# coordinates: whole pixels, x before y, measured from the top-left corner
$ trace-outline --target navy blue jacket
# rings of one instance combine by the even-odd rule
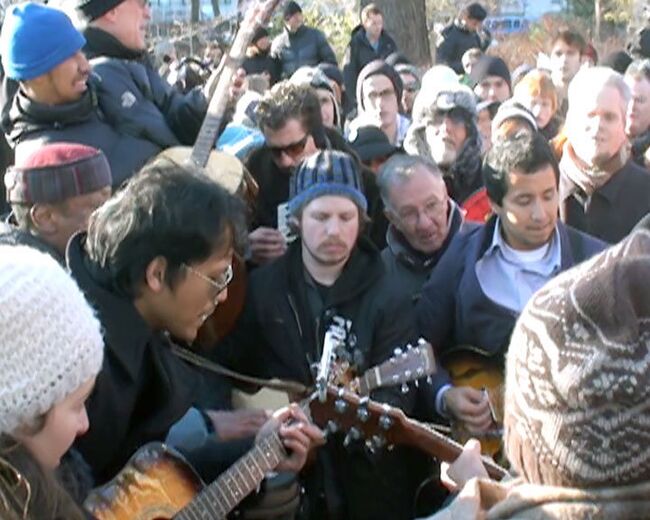
[[[491,244],[497,219],[493,216],[484,226],[480,226],[466,234],[458,234],[424,286],[421,298],[416,308],[418,330],[421,336],[431,342],[436,352],[436,359],[440,359],[440,355],[457,345],[470,345],[478,347],[489,355],[504,356],[517,318],[519,314],[490,300],[483,292],[476,274],[475,265]],[[606,244],[590,236],[566,226],[558,221],[561,249],[561,271],[565,270],[589,258],[605,248]],[[439,368],[433,382],[433,397],[443,385],[451,382],[445,369]]]
[[[297,69],[303,66],[315,66],[322,62],[337,64],[336,56],[323,32],[317,29],[303,25],[295,33],[291,33],[285,28],[273,41],[271,48],[271,56],[278,64],[281,79],[289,78]]]

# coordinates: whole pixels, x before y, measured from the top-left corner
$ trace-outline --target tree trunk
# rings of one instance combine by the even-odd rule
[[[191,15],[190,22],[193,24],[199,22],[200,2],[200,0],[191,0]]]
[[[213,10],[213,14],[215,19],[219,17],[220,15],[220,9],[219,0],[211,0],[211,2]]]
[[[374,2],[384,13],[384,28],[394,39],[399,49],[410,61],[419,66],[428,66],[432,63],[429,41],[425,0],[374,0]],[[368,4],[373,0],[360,0],[360,8]]]
[[[594,40],[597,44],[601,42],[601,18],[602,14],[601,9],[601,4],[600,0],[594,0],[594,15],[595,21]]]

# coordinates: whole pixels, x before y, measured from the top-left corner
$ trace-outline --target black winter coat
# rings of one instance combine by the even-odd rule
[[[371,61],[378,59],[384,59],[392,53],[397,51],[397,46],[393,39],[386,31],[382,31],[378,43],[377,50],[372,46],[366,36],[365,30],[362,25],[359,25],[352,31],[350,40],[344,61],[343,72],[346,90],[351,97],[355,97],[357,80],[359,74],[362,68]]]
[[[271,56],[277,62],[281,79],[289,78],[297,69],[303,66],[315,66],[322,62],[337,64],[336,56],[323,32],[317,29],[303,25],[294,33],[290,33],[286,28],[273,40],[271,48]]]
[[[489,43],[489,39],[482,39],[477,32],[468,30],[457,21],[456,21],[443,29],[441,33],[442,40],[439,44],[436,50],[436,63],[446,65],[450,67],[458,74],[464,74],[464,70],[462,64],[462,57],[465,52],[472,48],[479,48],[485,52]]]
[[[91,61],[97,89],[99,104],[111,125],[119,131],[151,142],[162,149],[177,145],[193,145],[207,110],[207,101],[199,86],[184,95],[164,81],[150,63],[146,54],[130,50],[121,45],[113,36],[97,28],[89,27],[83,32],[88,42],[84,50]]]
[[[583,205],[574,194],[566,198],[561,203],[561,214],[565,223],[609,243],[615,243],[625,237],[644,216],[650,212],[650,172],[630,159],[608,182],[597,190],[590,198],[589,202]],[[562,197],[562,187],[567,181],[565,175],[561,175],[560,193]]]
[[[67,251],[68,267],[87,299],[96,310],[104,332],[105,354],[103,366],[87,404],[90,430],[76,441],[76,446],[91,467],[97,483],[101,484],[114,476],[138,448],[150,441],[163,441],[170,427],[184,415],[193,403],[197,381],[196,372],[172,353],[169,348],[169,340],[162,334],[153,332],[137,311],[130,298],[121,297],[97,282],[98,273],[91,272],[90,263],[83,250],[83,233],[72,238]]]
[[[119,187],[123,181],[139,170],[150,158],[159,152],[161,148],[148,140],[119,132],[106,121],[103,113],[98,106],[94,89],[90,83],[89,88],[79,101],[56,106],[38,103],[30,99],[21,90],[15,95],[9,115],[9,140],[15,148],[16,160],[20,161],[45,144],[56,142],[75,142],[98,148],[104,152],[110,165],[113,179],[113,187]]]
[[[368,240],[362,238],[339,278],[330,289],[320,312],[315,315],[309,291],[314,291],[306,277],[302,262],[300,241],[294,242],[283,257],[254,271],[250,279],[245,308],[233,333],[214,351],[217,358],[225,364],[242,372],[262,377],[278,377],[313,386],[314,380],[310,365],[319,360],[324,333],[335,315],[351,321],[351,333],[347,348],[360,373],[390,357],[394,349],[412,339],[413,323],[409,305],[399,299],[389,279],[385,275],[379,253]],[[412,501],[426,461],[422,454],[398,447],[371,459],[358,444],[347,450],[342,447],[342,436],[335,435],[318,453],[318,461],[306,475],[308,518],[401,519],[412,518]],[[409,413],[414,405],[415,393],[402,394],[397,387],[375,391],[372,398],[399,406]]]

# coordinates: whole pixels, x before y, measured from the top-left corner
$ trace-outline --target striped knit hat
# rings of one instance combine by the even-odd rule
[[[365,213],[367,209],[367,201],[364,194],[358,165],[351,156],[343,152],[331,150],[324,150],[314,154],[302,161],[290,180],[290,190],[289,213],[296,216],[306,204],[316,198],[327,195],[338,195],[348,197]]]
[[[15,166],[8,169],[5,175],[7,202],[14,204],[32,205],[38,203],[59,203],[69,198],[93,192],[111,186],[112,180],[110,167],[105,156],[100,150],[85,145],[69,143],[53,143],[41,147]]]
[[[650,231],[640,229],[621,242],[589,260],[559,275],[533,296],[519,318],[511,339],[507,360],[504,427],[506,453],[516,472],[530,483],[582,488],[632,484],[650,481],[650,292],[647,287],[650,276]]]

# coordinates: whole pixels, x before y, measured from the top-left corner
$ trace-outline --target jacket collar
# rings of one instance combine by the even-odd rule
[[[92,59],[100,56],[128,60],[144,60],[148,57],[146,51],[138,51],[127,48],[116,38],[112,34],[95,27],[89,26],[82,32],[86,40],[84,51],[88,59]]]
[[[398,261],[410,269],[417,271],[426,271],[436,264],[447,249],[452,240],[463,224],[463,215],[456,203],[450,198],[450,211],[448,219],[448,233],[446,238],[440,248],[432,254],[424,254],[416,250],[411,246],[403,235],[390,223],[386,236],[387,246]]]
[[[106,276],[100,267],[90,260],[85,252],[83,245],[86,237],[86,233],[77,233],[69,242],[66,254],[68,268],[92,306],[97,310],[101,322],[106,343],[132,379],[136,380],[139,374],[147,344],[153,342],[155,334],[138,312],[130,298],[119,295],[107,285],[106,281],[101,279]],[[108,323],[120,325],[107,327]]]
[[[97,107],[97,101],[94,89],[90,83],[86,91],[79,100],[61,105],[51,105],[37,102],[29,98],[21,89],[16,93],[9,115],[11,122],[11,128],[8,134],[10,140],[17,143],[24,135],[41,128],[61,128],[78,124],[87,121]]]

